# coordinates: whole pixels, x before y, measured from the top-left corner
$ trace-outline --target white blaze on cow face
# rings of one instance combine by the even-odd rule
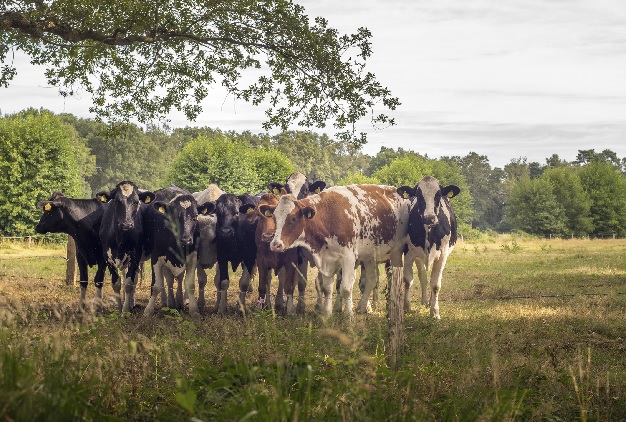
[[[119,186],[120,192],[124,197],[126,197],[130,196],[133,192],[133,186],[127,183],[126,183]]]
[[[416,189],[417,195],[417,204],[419,212],[423,218],[424,226],[431,227],[438,223],[438,215],[441,202],[441,189],[438,180],[430,176],[425,176],[418,184]]]
[[[305,175],[301,173],[294,173],[289,178],[286,183],[289,188],[290,193],[296,196],[299,195],[303,186],[307,181],[307,179]]]
[[[180,208],[186,209],[190,207],[191,205],[191,201],[187,200],[183,200],[185,201],[182,201],[178,204],[182,207]]]
[[[276,223],[276,231],[273,239],[270,245],[270,249],[275,252],[280,252],[290,247],[291,245],[285,243],[283,236],[283,231],[288,218],[298,217],[290,214],[296,209],[296,199],[294,195],[288,194],[281,197],[273,213]]]

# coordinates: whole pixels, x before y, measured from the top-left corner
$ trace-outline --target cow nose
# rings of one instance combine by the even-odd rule
[[[263,233],[262,236],[262,241],[267,243],[271,242],[274,236],[274,233]]]
[[[275,240],[270,243],[270,249],[275,252],[280,252],[284,250],[284,245],[282,241],[278,240]]]
[[[192,244],[193,240],[192,238],[188,237],[184,237],[181,239],[181,243],[185,246],[188,246]]]
[[[134,225],[131,223],[126,222],[121,224],[121,229],[124,231],[128,231],[132,230]]]
[[[425,215],[424,218],[424,224],[430,227],[431,226],[435,225],[437,223],[437,219],[435,215]]]
[[[222,235],[226,236],[232,234],[234,232],[233,228],[221,228],[220,231],[222,234]]]

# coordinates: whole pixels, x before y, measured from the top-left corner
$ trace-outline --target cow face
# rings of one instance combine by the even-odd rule
[[[276,232],[274,237],[270,244],[270,249],[275,252],[281,252],[294,246],[294,242],[302,236],[308,220],[314,219],[315,213],[315,207],[306,206],[299,201],[292,195],[285,195],[280,198],[277,207],[267,205],[259,208],[264,215],[268,212],[272,213],[276,222]]]
[[[326,187],[326,183],[321,181],[317,181],[310,183],[305,175],[299,172],[295,172],[289,177],[284,185],[274,182],[268,184],[268,189],[276,195],[293,194],[299,200],[304,198],[310,195],[319,193]]]
[[[398,193],[405,198],[412,198],[413,202],[413,207],[416,207],[424,225],[428,228],[438,224],[438,218],[444,198],[452,198],[460,193],[460,189],[454,185],[450,185],[445,187],[441,187],[437,179],[430,176],[426,176],[413,188],[405,186],[398,188]]]
[[[279,198],[273,194],[263,194],[256,209],[256,211],[258,220],[257,231],[260,235],[260,240],[266,243],[271,242],[276,232],[276,223],[273,215],[273,211],[278,203]]]
[[[108,194],[105,192],[101,192],[95,195],[100,201],[109,203],[108,207],[113,207],[114,211],[114,227],[116,231],[127,232],[134,230],[136,218],[140,208],[140,203],[150,204],[155,198],[154,193],[147,191],[139,191],[135,184],[129,181],[125,181],[120,183]]]
[[[180,239],[182,246],[189,246],[193,243],[198,223],[198,215],[207,213],[210,206],[205,204],[198,206],[194,197],[190,195],[178,195],[169,202],[161,201],[154,201],[153,206],[159,213],[164,215],[166,219],[166,227]]]
[[[58,233],[62,231],[64,227],[64,215],[65,211],[63,203],[60,199],[64,196],[59,193],[53,193],[49,201],[40,201],[37,203],[37,207],[44,212],[44,213],[34,230],[38,233],[43,234],[51,232],[54,233]]]

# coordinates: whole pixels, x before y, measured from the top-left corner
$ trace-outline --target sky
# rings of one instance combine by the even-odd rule
[[[571,162],[581,149],[612,150],[620,157],[626,156],[626,3],[622,0],[339,0],[298,0],[310,17],[321,16],[342,33],[354,33],[360,27],[367,27],[372,33],[373,54],[367,69],[403,103],[390,115],[396,119],[396,127],[373,129],[365,118],[357,129],[369,133],[364,152],[374,156],[382,146],[410,150],[436,158],[443,156],[465,156],[472,151],[487,156],[492,167],[502,167],[513,159],[524,158],[542,163],[554,153]],[[81,117],[95,117],[88,113],[90,98],[84,93],[69,99],[61,99],[56,88],[48,86],[43,75],[44,69],[30,65],[26,57],[16,56],[18,75],[8,89],[0,88],[0,112],[5,114],[31,107],[43,107],[58,113],[69,112]],[[210,98],[203,103],[204,111],[195,122],[186,121],[181,113],[171,115],[171,127],[207,126],[228,130],[262,132],[263,110],[214,89]],[[333,129],[325,131],[332,136]]]

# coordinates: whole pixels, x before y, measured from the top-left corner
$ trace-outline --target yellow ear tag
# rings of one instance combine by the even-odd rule
[[[449,198],[452,198],[454,196],[454,192],[453,191],[449,191],[447,194],[448,199]]]
[[[50,203],[48,203],[44,206],[44,210],[47,211],[51,211],[52,207]]]
[[[404,192],[403,194],[403,198],[406,199],[410,198],[409,197],[409,196],[408,192]]]
[[[255,209],[253,208],[248,208],[248,211],[247,209],[246,214],[250,214],[255,212]]]
[[[274,189],[273,187],[273,193],[278,196],[279,194],[280,196],[280,191],[279,189],[275,187]]]
[[[272,217],[273,213],[268,210],[266,210],[264,214],[266,218],[267,217]]]
[[[202,212],[203,215],[205,215],[209,212],[208,211],[205,207]]]
[[[150,197],[146,197],[145,199],[145,203],[148,204],[151,202],[151,198]]]
[[[316,194],[319,194],[321,191],[322,190],[318,187],[315,191]]]
[[[162,206],[158,208],[158,211],[163,214],[165,214],[165,208]]]
[[[313,217],[313,213],[310,211],[309,210],[307,217],[309,219],[311,219]]]
[[[100,201],[103,202],[107,202],[107,200],[106,196],[102,195],[100,197]]]

